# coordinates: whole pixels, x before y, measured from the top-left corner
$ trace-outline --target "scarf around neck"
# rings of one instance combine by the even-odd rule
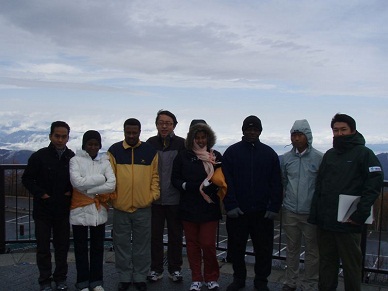
[[[209,203],[214,203],[214,202],[203,190],[204,186],[208,186],[209,185],[209,181],[213,175],[214,173],[214,166],[216,163],[216,158],[213,149],[210,149],[210,151],[207,151],[206,147],[201,148],[194,140],[193,143],[193,151],[196,155],[203,163],[205,170],[207,174],[207,178],[202,182],[199,188],[199,190],[205,200]]]

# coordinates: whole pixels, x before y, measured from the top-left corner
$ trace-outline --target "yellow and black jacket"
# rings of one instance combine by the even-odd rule
[[[159,199],[160,195],[158,168],[158,156],[156,150],[150,145],[140,141],[133,147],[127,144],[125,140],[114,144],[109,148],[108,152],[111,164],[116,177],[116,188],[117,198],[113,203],[113,208],[127,212],[133,212],[140,208],[145,208],[150,206],[153,201]]]

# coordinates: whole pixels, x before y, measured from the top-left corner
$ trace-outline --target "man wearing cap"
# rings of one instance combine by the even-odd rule
[[[295,121],[290,131],[291,136],[292,148],[289,152],[285,153],[281,161],[281,165],[284,193],[282,216],[283,227],[287,236],[286,277],[282,291],[293,291],[297,289],[302,238],[303,236],[305,249],[304,260],[305,271],[300,283],[301,290],[317,290],[318,284],[318,277],[319,259],[317,237],[316,226],[307,222],[310,210],[311,202],[315,189],[316,178],[323,154],[317,150],[312,146],[313,138],[310,126],[306,119]]]
[[[247,274],[245,262],[245,252],[248,238],[250,234],[255,252],[255,274],[254,285],[257,290],[269,290],[267,285],[272,265],[272,256],[274,229],[274,221],[282,204],[282,190],[280,164],[278,156],[272,148],[260,142],[259,137],[262,131],[262,124],[258,117],[251,115],[244,120],[242,127],[243,136],[241,141],[230,146],[224,153],[222,168],[228,187],[224,202],[227,218],[229,247],[231,252],[234,275],[234,281],[228,286],[227,291],[237,291],[244,287]]]

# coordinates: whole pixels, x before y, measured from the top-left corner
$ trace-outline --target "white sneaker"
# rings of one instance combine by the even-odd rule
[[[89,291],[89,288],[85,288],[81,289],[77,289],[77,290],[84,291]]]
[[[169,274],[169,278],[174,282],[181,282],[183,280],[183,276],[182,275],[179,271],[174,271],[176,272],[173,272]]]
[[[219,288],[219,284],[215,281],[209,281],[211,282],[207,282],[205,283],[208,289],[211,290],[217,290]]]
[[[152,271],[148,274],[147,279],[147,280],[151,282],[155,282],[161,279],[162,279],[163,275],[162,273],[158,273],[154,271]]]
[[[104,291],[104,288],[100,285],[95,287],[94,286],[93,291]]]
[[[192,283],[189,290],[200,291],[202,286],[202,283],[198,281],[196,281],[192,282]]]

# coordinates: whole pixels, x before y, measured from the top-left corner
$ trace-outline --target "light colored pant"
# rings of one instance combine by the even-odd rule
[[[116,269],[118,273],[120,282],[145,282],[151,263],[151,207],[138,209],[135,212],[131,213],[114,209],[113,220],[113,238],[115,253]]]
[[[285,209],[283,209],[282,215],[283,227],[286,233],[287,241],[287,251],[286,262],[287,266],[286,273],[286,279],[285,284],[292,288],[296,288],[299,275],[299,266],[302,241],[302,237],[304,238],[305,248],[304,262],[305,268],[304,276],[300,281],[302,290],[318,290],[319,264],[319,255],[317,237],[317,230],[316,226],[308,223],[307,220],[309,215],[301,214],[297,214]]]

